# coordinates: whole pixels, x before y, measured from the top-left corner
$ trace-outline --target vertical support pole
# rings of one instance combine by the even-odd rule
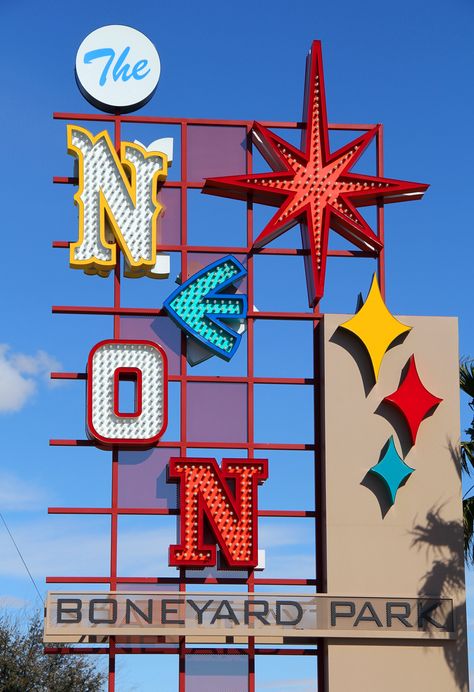
[[[109,653],[108,676],[108,692],[115,692],[115,637],[111,637],[109,645]]]
[[[181,213],[181,278],[183,282],[187,279],[188,269],[187,244],[187,194],[188,190],[187,183],[187,126],[184,121],[181,126],[181,178],[182,182],[181,191],[180,209]],[[187,414],[187,364],[186,355],[187,341],[184,332],[181,332],[180,375],[180,453],[182,457],[186,456],[187,446],[187,422],[186,418]]]
[[[181,275],[182,281],[186,281],[188,272],[187,248],[187,125],[185,121],[181,125],[181,198],[180,202],[181,206]],[[187,340],[183,331],[181,337],[180,374],[180,455],[185,458],[187,451],[187,362],[186,358]],[[179,638],[179,692],[185,692],[186,686],[186,657],[185,652],[186,640],[184,636]],[[180,569],[179,591],[183,592],[186,588],[186,569]]]
[[[183,636],[179,638],[179,650],[178,659],[179,663],[178,674],[178,688],[179,692],[185,692],[186,684],[186,655],[185,651],[186,645],[186,638]],[[186,571],[184,568],[180,568],[180,576],[179,591],[183,593],[186,589]]]
[[[111,485],[111,524],[110,547],[110,590],[115,591],[117,587],[117,556],[118,534],[118,515],[117,511],[118,505],[118,449],[112,449],[112,456]],[[121,303],[121,256],[119,247],[117,245],[116,252],[117,259],[113,277],[113,304],[115,309],[119,308]],[[115,637],[110,637],[109,646],[108,687],[108,692],[115,692]],[[121,120],[119,115],[114,118],[114,145],[117,152],[120,153],[121,139]],[[113,338],[116,339],[120,338],[120,314],[114,314],[113,321]]]
[[[379,123],[377,131],[376,140],[377,176],[384,176],[383,147],[383,125]],[[385,247],[382,247],[379,253],[378,260],[378,276],[381,295],[385,301],[386,288],[385,273]],[[377,235],[381,242],[384,243],[384,206],[383,199],[379,199],[377,202]]]
[[[248,458],[254,458],[254,338],[254,320],[250,318],[247,322],[247,426]],[[247,203],[246,223],[247,227],[247,281],[248,309],[253,312],[254,298],[254,258],[251,250],[253,243],[253,203],[251,199]],[[248,692],[255,692],[255,637],[248,637]],[[251,127],[247,125],[246,173],[250,173],[252,169],[252,150]],[[255,589],[255,580],[254,569],[249,570],[247,582],[248,593],[253,593]]]
[[[316,307],[314,313],[319,317],[313,321],[313,367],[314,389],[313,403],[314,407],[314,440],[315,444],[314,461],[315,507],[316,576],[317,592],[326,593],[326,551],[325,528],[325,477],[324,468],[325,460],[324,433],[324,378],[322,341],[323,317]],[[327,645],[325,639],[317,639],[317,692],[326,692],[326,684],[325,665],[327,654]]]

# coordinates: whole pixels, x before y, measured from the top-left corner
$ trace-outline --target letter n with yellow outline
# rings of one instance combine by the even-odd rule
[[[140,145],[123,141],[120,151],[120,160],[113,146],[108,132],[104,131],[95,136],[83,127],[67,125],[68,153],[76,157],[78,161],[78,192],[73,196],[79,212],[79,224],[78,241],[70,244],[70,266],[88,273],[107,276],[116,263],[116,242],[120,247],[125,259],[125,272],[127,276],[158,276],[153,271],[157,261],[157,219],[163,208],[157,198],[159,182],[166,179],[168,167],[167,156],[160,152],[148,152]]]

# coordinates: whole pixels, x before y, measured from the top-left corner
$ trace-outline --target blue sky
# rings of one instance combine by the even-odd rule
[[[80,520],[46,516],[46,505],[108,503],[108,466],[101,451],[48,448],[48,437],[83,437],[83,392],[70,384],[52,386],[47,376],[51,369],[82,370],[90,346],[111,334],[111,318],[51,316],[52,303],[108,304],[111,283],[68,270],[66,253],[51,249],[51,240],[73,237],[75,217],[69,186],[52,186],[52,175],[69,175],[72,163],[66,152],[65,122],[51,120],[52,111],[91,111],[76,87],[73,71],[76,49],[90,30],[111,23],[128,24],[146,33],[159,49],[163,71],[156,95],[141,113],[153,115],[292,121],[301,117],[305,54],[314,38],[322,39],[329,121],[385,124],[385,174],[390,177],[426,182],[431,186],[422,203],[391,205],[386,212],[387,302],[393,313],[460,316],[460,355],[474,354],[474,324],[472,318],[472,135],[473,7],[469,0],[436,1],[402,0],[395,6],[386,3],[320,2],[221,2],[137,3],[84,1],[73,10],[53,2],[36,3],[3,1],[0,16],[4,29],[0,45],[1,123],[4,170],[2,178],[2,302],[3,328],[0,338],[0,414],[3,453],[0,463],[0,505],[42,590],[45,574],[88,569],[75,546],[87,546],[97,571],[105,571],[106,521],[92,518]],[[166,562],[165,550],[175,530],[170,523],[157,528],[129,520],[124,555],[135,572],[151,573]],[[363,261],[329,267],[325,312],[352,312],[359,291],[366,293],[374,263]],[[34,594],[14,551],[1,531],[0,602],[12,605],[34,602]],[[124,690],[150,690],[150,660],[135,666],[120,661]],[[291,553],[303,561],[310,545],[302,530],[286,527],[282,534],[286,542],[275,556],[276,562]],[[168,290],[147,283],[130,296],[139,304],[158,304]],[[297,274],[290,294],[283,290],[275,299],[290,300],[293,308],[304,301],[304,289]],[[270,667],[261,662],[262,690],[290,689],[273,680]],[[259,308],[272,309],[264,272],[257,287]],[[304,360],[309,351],[303,327],[290,358]],[[144,559],[139,547],[152,540],[165,547],[150,562]],[[296,672],[294,689],[308,690],[309,670]],[[272,434],[271,422],[261,415],[261,434]],[[465,428],[470,420],[464,401],[462,420]],[[279,272],[277,259],[265,272]],[[277,346],[271,362],[281,361]],[[283,500],[279,490],[269,503]],[[75,539],[65,537],[66,525]],[[268,527],[268,544],[275,531]]]

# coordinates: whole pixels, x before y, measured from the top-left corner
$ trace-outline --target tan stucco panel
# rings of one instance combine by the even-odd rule
[[[336,644],[328,644],[328,654],[329,690],[351,692],[392,692],[450,692],[454,690],[468,689],[457,682],[445,660],[445,652],[442,646],[423,647],[396,642],[388,646],[384,643],[363,646]],[[467,673],[461,677],[465,680]]]
[[[350,642],[346,644],[329,642],[327,646],[327,679],[329,692],[400,692],[467,690],[467,657],[465,641],[465,608],[460,471],[454,451],[460,436],[457,319],[437,317],[399,317],[401,321],[413,327],[410,333],[387,352],[375,385],[368,355],[358,339],[338,326],[350,316],[325,315],[322,333],[322,392],[324,417],[320,452],[324,466],[325,504],[321,509],[325,517],[325,591],[334,595],[441,596],[454,598],[459,639],[434,646]],[[420,377],[427,389],[444,401],[421,424],[415,446],[410,448],[406,425],[399,413],[380,402],[398,388],[403,370],[414,353]],[[399,453],[415,471],[400,489],[394,505],[389,507],[384,490],[379,481],[366,472],[379,461],[381,452],[392,434]]]

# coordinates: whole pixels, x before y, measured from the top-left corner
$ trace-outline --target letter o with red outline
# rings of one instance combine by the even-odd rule
[[[152,446],[164,434],[167,425],[168,407],[168,371],[166,354],[161,346],[151,341],[141,340],[122,340],[113,339],[102,341],[95,345],[89,354],[87,372],[87,433],[102,446]],[[120,412],[118,405],[118,389],[121,374],[135,375],[137,401],[136,410],[129,413]]]

